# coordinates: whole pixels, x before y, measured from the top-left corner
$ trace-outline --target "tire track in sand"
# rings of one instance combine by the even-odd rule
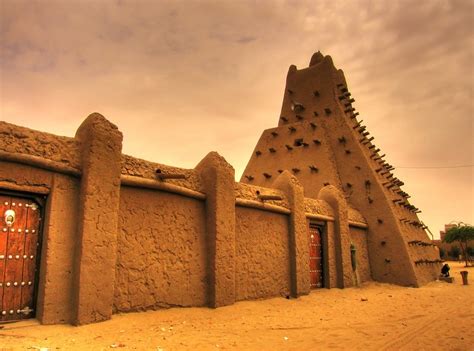
[[[407,331],[399,333],[393,338],[385,342],[380,346],[379,350],[387,351],[392,350],[400,350],[407,346],[412,340],[421,336],[429,329],[435,328],[436,329],[439,324],[440,327],[444,323],[440,317],[446,314],[450,314],[456,310],[452,308],[447,311],[445,309],[442,314],[442,315],[438,314],[431,315],[426,318],[422,321],[420,320],[418,324],[414,327],[410,327]],[[406,321],[410,320],[410,317],[405,319]]]

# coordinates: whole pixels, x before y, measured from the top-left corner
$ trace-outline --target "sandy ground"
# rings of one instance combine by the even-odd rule
[[[78,327],[63,325],[43,326],[34,321],[26,321],[4,325],[0,332],[0,350],[39,350],[43,348],[51,350],[246,350],[323,350],[327,349],[368,350],[474,350],[474,268],[468,268],[471,285],[463,286],[459,271],[464,270],[462,264],[451,262],[452,274],[455,278],[455,283],[433,282],[419,289],[370,282],[359,288],[319,290],[301,298],[289,300],[278,298],[260,301],[239,302],[234,305],[217,309],[199,308],[176,308],[165,310],[115,315],[110,321]]]

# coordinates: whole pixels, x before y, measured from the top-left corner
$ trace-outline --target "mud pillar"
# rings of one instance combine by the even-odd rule
[[[296,177],[292,176],[288,171],[283,171],[273,183],[273,187],[282,190],[285,194],[288,200],[291,212],[290,217],[289,231],[290,255],[291,289],[291,293],[294,298],[305,294],[309,294],[310,290],[309,257],[309,253],[308,232],[304,201],[304,192],[303,188],[298,181]]]
[[[208,255],[209,299],[209,306],[214,308],[235,303],[235,198],[234,187],[235,172],[232,166],[216,152],[210,152],[195,168],[199,172],[206,196],[206,216]]]
[[[118,219],[120,187],[122,135],[118,128],[98,113],[89,115],[76,132],[76,138],[80,143],[82,162],[82,173],[77,220],[78,225],[74,265],[73,300],[73,323],[77,325],[101,321],[109,319],[112,314],[115,275]]]
[[[335,219],[334,229],[335,233],[336,268],[337,274],[337,287],[340,288],[349,287],[353,285],[351,258],[351,244],[349,228],[348,213],[348,206],[343,194],[334,186],[330,185],[322,188],[318,194],[318,198],[328,202],[334,211]]]

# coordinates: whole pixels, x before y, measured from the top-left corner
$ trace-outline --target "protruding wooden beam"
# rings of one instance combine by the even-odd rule
[[[293,173],[297,174],[298,173],[300,172],[300,169],[298,168],[292,168]]]
[[[250,181],[253,181],[254,179],[254,177],[250,175],[245,175],[245,178]]]
[[[357,129],[361,124],[363,121],[364,120],[361,120],[357,122],[356,125],[353,126],[353,129]]]
[[[161,180],[170,179],[185,179],[186,177],[186,175],[182,173],[163,173],[161,169],[157,169],[156,172],[157,177]]]
[[[282,197],[280,195],[266,194],[261,194],[260,191],[257,190],[256,195],[257,193],[257,197],[262,201],[273,200],[282,200]]]

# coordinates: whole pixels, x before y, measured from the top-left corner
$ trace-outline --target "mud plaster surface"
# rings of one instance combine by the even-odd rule
[[[0,150],[12,153],[26,154],[36,156],[66,164],[75,168],[80,168],[80,158],[78,142],[73,138],[65,137],[37,131],[4,122],[0,122]]]
[[[117,243],[117,229],[120,189],[120,166],[122,143],[122,134],[117,127],[108,121],[101,114],[93,113],[86,118],[76,132],[76,139],[80,141],[82,158],[82,173],[79,200],[77,239],[78,243],[75,254],[75,266],[73,291],[75,309],[74,324],[81,324],[102,321],[110,318],[112,314],[114,276],[116,263]]]
[[[335,222],[327,222],[327,248],[328,254],[327,252],[329,258],[328,262],[323,262],[328,266],[329,278],[329,288],[337,288],[337,279],[336,258],[335,260],[336,254],[335,240],[336,242],[335,235]]]
[[[114,310],[118,312],[149,309],[174,306],[201,306],[206,304],[207,289],[206,276],[205,208],[203,202],[168,193],[125,187],[121,189],[118,243],[118,257],[116,271],[116,283],[114,303]]]
[[[282,200],[275,200],[265,201],[265,203],[270,204],[277,205],[282,207],[289,208],[289,204],[284,192],[277,189],[258,186],[242,183],[235,183],[234,190],[235,188],[235,194],[236,198],[239,198],[249,200],[260,201],[259,196],[258,198],[257,192],[263,195],[276,195],[282,197]]]
[[[75,200],[79,193],[79,185],[77,180],[60,174],[54,174],[54,187],[48,198],[46,210],[49,214],[43,228],[43,241],[41,266],[40,293],[38,301],[42,323],[70,323],[72,318],[72,308],[71,304],[73,276],[74,271],[73,264],[76,242],[76,230],[77,222],[73,220],[65,222],[64,218],[74,218],[78,210],[78,204]]]
[[[313,199],[309,198],[305,198],[305,212],[309,213],[318,214],[324,215],[332,217],[334,216],[334,212],[330,205],[326,202],[322,200]]]
[[[17,186],[26,187],[39,187],[48,189],[52,187],[52,181],[54,173],[26,165],[18,164],[17,163],[1,161],[0,164],[0,182],[7,184],[12,184]]]
[[[371,280],[370,266],[369,261],[367,242],[367,231],[363,229],[351,227],[350,230],[350,234],[351,242],[355,245],[356,249],[357,269],[359,276],[360,282],[363,282]]]
[[[236,299],[240,300],[289,295],[290,285],[289,235],[288,230],[288,216],[259,210],[237,207],[236,214]]]
[[[156,170],[159,169],[166,174],[184,174],[186,179],[169,179],[165,181],[168,183],[177,185],[197,191],[203,191],[199,176],[194,170],[170,166],[148,161],[130,156],[126,155],[122,155],[122,174],[125,175],[135,176],[150,179],[156,179]]]
[[[363,216],[359,211],[349,206],[348,209],[348,215],[349,221],[352,221],[362,223],[367,223],[366,219]]]

